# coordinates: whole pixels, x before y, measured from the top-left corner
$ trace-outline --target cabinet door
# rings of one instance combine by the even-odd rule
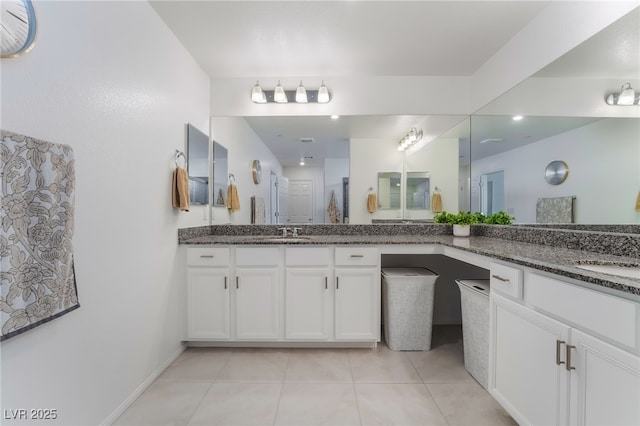
[[[576,330],[571,330],[571,342],[575,349],[571,348],[571,366],[576,368],[571,371],[571,425],[640,425],[640,357],[624,351],[591,336]]]
[[[329,281],[329,269],[288,268],[286,273],[285,288],[285,338],[293,339],[327,340],[331,338],[332,314],[332,287]]]
[[[237,339],[258,340],[272,340],[280,338],[280,275],[278,269],[260,269],[240,268],[236,270],[235,291],[236,335]]]
[[[569,327],[516,303],[491,293],[491,316],[489,390],[492,395],[512,416],[519,424],[538,425],[564,425],[568,423],[568,406],[567,393],[568,373],[565,367],[566,357],[566,345],[569,335]]]
[[[355,268],[336,269],[336,274],[334,282],[335,302],[335,340],[350,340],[354,341],[361,340],[378,340],[380,335],[380,321],[379,317],[380,305],[380,273],[378,268]]]
[[[230,320],[229,309],[230,303],[228,279],[228,269],[208,268],[188,268],[187,283],[187,338],[196,339],[228,339],[230,335]]]

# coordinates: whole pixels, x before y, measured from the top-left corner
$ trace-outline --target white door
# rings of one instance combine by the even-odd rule
[[[280,176],[271,171],[271,180],[270,184],[271,188],[270,193],[270,210],[271,224],[278,224],[287,223],[288,217],[288,178]]]
[[[294,268],[288,268],[286,273],[285,288],[286,299],[285,304],[285,335],[287,339],[301,339],[326,340],[331,338],[332,314],[332,293],[333,288],[331,284],[328,269]]]
[[[257,269],[242,268],[237,270],[235,285],[236,305],[236,337],[240,339],[261,340],[270,340],[280,338],[280,310],[279,271],[273,268]]]
[[[493,332],[491,336],[489,390],[491,394],[509,413],[519,424],[534,425],[568,425],[568,406],[567,387],[569,378],[566,368],[566,345],[569,340],[569,327],[563,324],[497,295],[491,294],[491,311]]]
[[[288,223],[313,223],[313,182],[310,180],[289,180],[288,190],[289,192],[289,212]]]
[[[187,280],[187,337],[195,339],[207,338],[226,339],[230,338],[230,326],[229,309],[230,303],[228,279],[228,269],[200,268],[189,268]]]
[[[483,174],[480,178],[481,210],[483,214],[488,215],[499,211],[504,210],[504,171],[492,172],[494,173]]]
[[[571,348],[572,353],[571,366],[576,369],[571,371],[571,425],[640,425],[640,357],[621,350],[602,341],[579,331],[572,330],[571,343],[576,349]]]
[[[380,322],[378,314],[379,310],[379,292],[375,291],[380,287],[376,285],[376,280],[380,281],[379,268],[356,268],[348,269],[335,269],[334,291],[335,295],[335,340],[376,340],[379,333]]]

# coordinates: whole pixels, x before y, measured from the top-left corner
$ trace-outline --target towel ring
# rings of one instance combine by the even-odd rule
[[[228,176],[229,184],[234,184],[235,182],[235,176],[231,173],[230,172]]]
[[[185,154],[181,151],[176,149],[175,157],[175,161],[176,167],[182,167],[186,166],[186,158]],[[183,162],[183,166],[180,165],[179,162],[180,157],[182,157]]]

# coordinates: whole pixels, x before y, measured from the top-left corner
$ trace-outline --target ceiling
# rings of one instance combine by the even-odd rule
[[[471,76],[549,3],[544,1],[249,1],[209,1],[164,0],[149,2],[195,59],[213,79],[262,76],[266,79],[325,75],[330,76]],[[427,139],[439,136],[428,134],[429,122],[439,128],[452,128],[466,118],[461,116],[391,116],[343,116],[336,121],[324,116],[295,116],[245,117],[248,123],[284,166],[298,166],[301,157],[314,157],[306,165],[322,165],[325,157],[348,157],[348,139],[353,138],[383,138],[400,139],[412,126],[422,128]],[[640,8],[636,10],[537,73],[535,77],[640,77],[639,36]],[[582,121],[546,124],[537,119],[535,126],[528,130],[528,141],[538,140],[559,130],[584,125]],[[515,135],[502,134],[496,120],[478,140],[489,138],[515,139]],[[508,144],[485,143],[480,151],[493,152],[504,149]],[[314,138],[314,143],[300,143],[299,138]]]
[[[151,5],[201,66],[212,78],[265,76],[277,78],[315,76],[414,76],[435,75],[470,76],[545,7],[548,2],[541,1],[493,2],[463,1],[150,1]]]

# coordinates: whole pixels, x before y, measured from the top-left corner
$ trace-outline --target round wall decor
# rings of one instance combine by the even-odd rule
[[[550,162],[546,167],[545,172],[545,179],[549,184],[554,185],[558,185],[562,183],[566,180],[569,171],[567,163],[558,160]]]
[[[252,172],[253,182],[258,185],[261,181],[261,177],[262,173],[260,161],[258,160],[254,160],[252,164]]]

